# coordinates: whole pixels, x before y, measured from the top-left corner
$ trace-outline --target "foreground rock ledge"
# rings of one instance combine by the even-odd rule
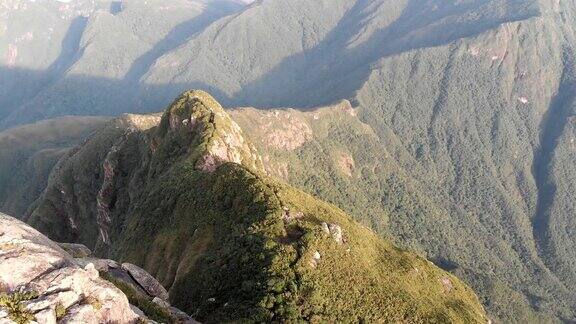
[[[125,294],[111,283],[99,277],[99,273],[94,263],[90,262],[83,267],[69,254],[57,244],[26,224],[0,212],[0,323],[28,322],[49,323],[122,323],[150,322],[145,316],[130,304]]]

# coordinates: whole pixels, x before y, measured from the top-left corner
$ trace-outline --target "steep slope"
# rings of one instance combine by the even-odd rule
[[[182,89],[193,87],[209,89],[227,105],[255,105],[260,108],[279,107],[309,107],[349,99],[358,117],[315,123],[312,115],[303,116],[314,134],[299,147],[283,146],[281,133],[278,150],[261,143],[263,125],[237,118],[269,160],[267,169],[337,205],[404,247],[422,251],[439,265],[458,274],[476,288],[492,316],[505,322],[576,321],[574,285],[573,195],[574,160],[572,140],[574,31],[576,12],[574,3],[567,0],[476,0],[454,1],[411,0],[402,1],[362,0],[309,1],[258,1],[236,14],[219,19],[175,49],[159,57],[140,78],[140,100],[126,105],[121,97],[132,98],[132,89],[107,76],[118,71],[103,73],[96,77],[67,75],[66,87],[56,94],[50,91],[33,105],[13,112],[11,123],[67,113],[117,113],[136,110],[153,111],[168,103]],[[8,80],[33,79],[34,71],[13,69],[1,74]],[[96,83],[108,90],[105,95],[89,91]]]
[[[112,122],[59,161],[51,175],[48,186],[27,221],[54,239],[81,242],[95,248],[98,254],[142,265],[170,289],[170,300],[182,309],[193,311],[196,318],[209,322],[248,319],[261,321],[278,320],[342,321],[483,322],[487,320],[475,294],[455,277],[414,254],[396,248],[367,228],[360,226],[339,209],[265,175],[261,159],[253,145],[243,137],[241,129],[209,94],[199,91],[183,93],[165,112],[157,127],[159,116],[127,116]]]

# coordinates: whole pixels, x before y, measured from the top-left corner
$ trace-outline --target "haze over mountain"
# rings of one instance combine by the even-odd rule
[[[54,1],[1,1],[4,11],[0,17],[0,50],[4,53],[0,75],[0,124],[2,128],[61,115],[118,115],[122,112],[157,112],[185,88],[206,88],[228,107],[251,106],[230,112],[262,153],[267,171],[333,203],[403,246],[420,251],[439,265],[459,275],[477,291],[493,319],[509,322],[576,321],[576,264],[574,207],[576,147],[574,143],[576,3],[565,0],[471,0],[456,1],[418,0],[387,1],[382,0],[262,0],[246,6],[233,2],[169,2],[175,6],[166,8],[163,1],[124,1],[120,7],[111,2],[72,2],[67,10]],[[285,110],[266,113],[265,109],[287,107],[305,111]],[[54,28],[50,39],[40,30]],[[316,109],[337,102],[339,107]]]

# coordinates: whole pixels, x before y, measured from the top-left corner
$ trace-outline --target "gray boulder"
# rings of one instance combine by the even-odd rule
[[[133,264],[129,263],[122,263],[122,269],[126,270],[130,275],[149,295],[153,297],[157,297],[165,301],[168,300],[169,296],[167,291],[156,279],[143,269]]]
[[[334,240],[339,244],[343,244],[345,241],[342,228],[338,224],[322,222],[321,225],[322,231],[327,234],[331,235]]]
[[[78,258],[74,259],[74,263],[83,268],[87,266],[89,264],[93,264],[96,270],[101,271],[107,272],[111,269],[115,269],[120,267],[119,263],[113,260],[107,259],[101,259],[89,257],[84,257],[82,258]]]

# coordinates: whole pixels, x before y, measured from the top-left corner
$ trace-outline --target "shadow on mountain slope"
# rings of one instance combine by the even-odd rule
[[[541,14],[537,1],[514,1],[494,0],[472,1],[458,5],[451,3],[426,0],[411,0],[407,6],[395,21],[371,35],[366,41],[355,47],[349,48],[350,43],[364,31],[374,9],[374,1],[358,0],[353,7],[323,41],[314,48],[287,58],[272,70],[256,81],[243,87],[242,91],[234,95],[227,104],[242,105],[254,105],[264,107],[283,107],[287,106],[310,107],[328,104],[339,99],[352,97],[354,92],[359,89],[368,77],[374,63],[383,58],[422,48],[446,45],[463,38],[475,36],[506,23],[528,19]]]
[[[161,110],[171,102],[164,102],[157,104],[148,104],[144,106],[153,108],[147,111],[138,110],[138,105],[127,105],[113,104],[113,97],[108,91],[118,91],[127,85],[124,80],[78,75],[64,75],[60,82],[65,85],[57,89],[51,87],[49,92],[40,92],[30,103],[41,102],[43,105],[33,104],[27,104],[25,109],[13,109],[6,118],[0,120],[0,131],[6,129],[40,120],[67,115],[90,116],[115,116],[125,113],[137,113],[156,112]],[[189,83],[146,85],[148,91],[162,93],[179,89],[207,89],[218,99],[226,97],[222,93],[205,84],[198,82]],[[26,78],[41,79],[50,74],[48,70],[37,71],[19,68],[10,68],[0,65],[0,75],[7,78],[21,79]],[[102,100],[110,101],[107,109],[103,109]],[[127,89],[120,91],[122,95],[128,95]],[[20,89],[12,89],[17,92]]]
[[[139,82],[141,77],[145,74],[156,60],[163,55],[185,43],[190,37],[203,30],[213,22],[220,18],[235,13],[244,7],[239,4],[224,1],[220,1],[217,5],[208,8],[199,15],[189,20],[183,22],[177,25],[159,42],[150,50],[135,60],[130,69],[126,74],[124,79],[126,82],[135,83]]]
[[[373,64],[381,58],[424,47],[445,45],[464,37],[476,35],[507,22],[530,18],[539,14],[539,9],[535,1],[514,1],[494,0],[472,1],[460,5],[448,4],[435,5],[435,1],[412,0],[394,21],[370,35],[366,41],[353,47],[349,45],[359,36],[374,17],[374,11],[387,4],[369,0],[358,0],[336,27],[315,47],[305,52],[289,57],[258,80],[243,87],[242,91],[230,97],[212,86],[198,82],[182,84],[156,85],[142,84],[140,80],[148,71],[157,58],[182,44],[217,18],[241,9],[232,5],[208,11],[175,27],[166,37],[134,62],[123,80],[112,80],[64,75],[78,57],[79,43],[86,21],[82,17],[72,25],[63,43],[64,51],[47,71],[28,71],[28,75],[24,77],[25,70],[15,70],[3,69],[2,74],[12,80],[19,76],[24,78],[37,77],[36,86],[25,89],[14,87],[5,91],[0,117],[9,116],[0,124],[0,128],[10,127],[14,124],[67,114],[100,115],[114,115],[121,111],[147,112],[165,106],[173,96],[190,87],[201,88],[215,94],[226,106],[248,105],[263,107],[311,107],[329,104],[344,98],[351,98],[369,76]],[[143,92],[151,93],[158,88],[166,90],[155,95],[134,97]]]
[[[573,52],[565,49],[564,58],[564,70],[561,83],[557,95],[552,102],[541,124],[540,137],[540,145],[535,155],[533,167],[533,174],[538,190],[538,199],[533,222],[533,233],[540,257],[552,271],[559,271],[557,262],[563,258],[557,254],[553,235],[550,231],[550,219],[557,189],[552,175],[553,171],[555,156],[560,139],[574,114],[574,105],[576,101],[576,85]]]
[[[22,70],[10,68],[2,69],[0,80],[4,79],[9,80],[31,80],[35,80],[28,89],[20,87],[18,83],[14,82],[14,87],[5,90],[6,96],[1,99],[0,119],[11,113],[11,111],[17,108],[38,95],[42,91],[51,84],[63,76],[66,72],[82,55],[80,45],[80,41],[88,22],[88,18],[80,16],[73,20],[61,44],[61,52],[54,62],[45,70],[41,72],[28,70],[28,73],[23,73]]]
[[[135,96],[142,91],[141,78],[158,58],[186,42],[192,36],[201,31],[217,19],[235,13],[245,7],[241,3],[224,0],[213,0],[198,16],[177,25],[147,52],[135,59],[123,80],[110,80],[98,78],[90,78],[93,92],[108,93],[87,103],[84,99],[83,92],[77,93],[76,91],[89,88],[84,85],[88,79],[74,76],[70,77],[66,74],[82,56],[84,49],[81,45],[81,41],[90,19],[81,15],[72,21],[62,41],[60,54],[48,68],[42,71],[35,71],[19,68],[0,68],[0,129],[10,127],[12,123],[29,122],[48,117],[70,114],[103,115],[118,115],[117,106],[135,106],[138,100]],[[120,15],[123,9],[120,2],[111,2],[110,12],[115,15]],[[21,114],[25,116],[31,111],[39,111],[44,110],[36,117],[26,118],[18,121],[19,110],[26,111]],[[69,80],[79,80],[81,85],[72,84]],[[184,88],[174,86],[179,93]],[[158,107],[162,107],[169,102],[162,102]],[[27,86],[22,88],[25,79]],[[23,80],[22,84],[14,80]]]

